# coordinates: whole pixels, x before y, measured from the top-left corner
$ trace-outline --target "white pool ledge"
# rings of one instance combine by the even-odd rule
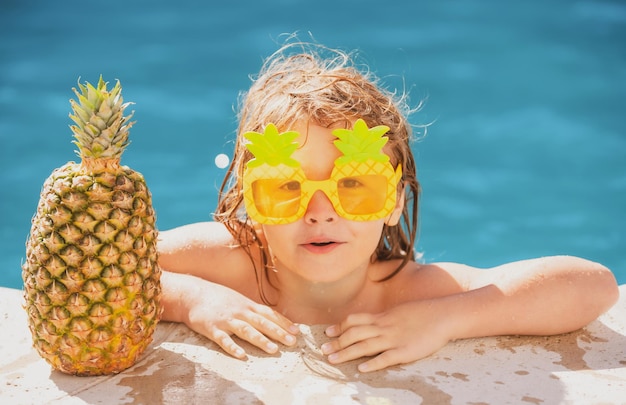
[[[179,324],[162,323],[158,326],[154,342],[135,366],[117,375],[98,377],[76,377],[54,371],[33,349],[22,304],[22,291],[0,287],[0,404],[158,404],[162,403],[187,404],[378,404],[466,404],[470,403],[517,404],[626,404],[626,285],[621,285],[621,300],[608,312],[585,328],[569,334],[550,337],[497,337],[465,340],[451,343],[431,357],[409,364],[370,374],[358,374],[355,363],[334,367],[325,362],[318,349],[326,339],[320,327],[302,327],[303,333],[296,348],[284,349],[277,355],[267,355],[247,345],[248,361],[236,360],[222,353],[216,345]]]

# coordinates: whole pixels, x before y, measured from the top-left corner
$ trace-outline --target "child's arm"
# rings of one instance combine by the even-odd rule
[[[359,366],[361,371],[372,371],[396,364],[410,362],[430,355],[452,340],[465,338],[515,334],[530,335],[546,335],[563,333],[575,330],[586,325],[608,309],[616,302],[619,294],[615,279],[610,271],[597,263],[573,257],[551,257],[510,263],[488,270],[482,270],[455,264],[440,264],[442,268],[462,286],[462,291],[453,294],[432,299],[406,302],[380,314],[358,314],[350,316],[341,324],[332,326],[327,330],[327,335],[338,338],[323,346],[324,353],[329,355],[329,362],[338,363],[366,356],[378,355]]]
[[[163,301],[164,310],[162,319],[166,321],[180,322],[185,324],[192,330],[205,336],[216,343],[227,353],[237,358],[244,359],[246,354],[242,347],[236,343],[232,336],[236,336],[252,344],[269,353],[275,353],[278,349],[276,341],[292,347],[296,342],[294,335],[299,332],[298,327],[278,313],[267,306],[258,304],[232,289],[194,276],[172,273],[164,271],[162,275]]]
[[[227,353],[238,358],[245,358],[245,351],[231,338],[232,334],[270,353],[274,353],[279,349],[274,341],[289,345],[295,344],[297,339],[292,335],[299,333],[299,328],[281,315],[267,306],[257,303],[247,296],[234,290],[255,292],[256,287],[249,257],[239,248],[233,247],[232,238],[222,224],[208,222],[189,225],[160,233],[159,244],[159,263],[163,270],[161,281],[162,288],[163,320],[184,323],[193,330],[216,342]]]
[[[250,260],[241,249],[237,248],[234,239],[223,224],[215,222],[202,222],[185,225],[166,231],[160,231],[158,243],[159,263],[162,268],[172,272],[192,275],[224,285],[230,285],[238,282],[251,265]]]

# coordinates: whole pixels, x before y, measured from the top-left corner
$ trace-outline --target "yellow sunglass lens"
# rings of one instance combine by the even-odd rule
[[[387,197],[387,177],[380,175],[361,175],[359,176],[344,177],[337,182],[338,197],[342,207],[346,213],[354,215],[367,215],[379,212],[384,208]]]
[[[298,181],[281,179],[260,179],[252,182],[252,189],[253,197],[256,208],[261,215],[270,218],[289,218],[297,213],[300,205],[301,191],[300,183]]]

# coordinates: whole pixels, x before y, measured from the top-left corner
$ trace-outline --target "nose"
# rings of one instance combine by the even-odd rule
[[[306,223],[311,224],[321,222],[332,222],[336,220],[338,216],[331,202],[323,191],[317,190],[313,195],[308,204],[304,217]]]

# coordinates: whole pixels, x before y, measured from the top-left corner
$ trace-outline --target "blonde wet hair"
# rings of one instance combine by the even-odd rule
[[[253,157],[244,145],[242,134],[248,131],[262,132],[267,123],[274,123],[280,131],[290,130],[298,122],[311,122],[322,126],[341,125],[348,126],[356,118],[362,118],[369,126],[384,125],[389,126],[388,141],[385,150],[390,156],[393,166],[401,163],[403,176],[399,192],[405,194],[405,203],[400,222],[395,226],[384,225],[380,240],[371,261],[380,260],[403,259],[396,269],[380,281],[387,280],[399,272],[409,260],[414,260],[417,230],[419,187],[414,158],[410,145],[413,130],[407,119],[413,110],[409,107],[405,91],[399,95],[384,88],[377,77],[367,69],[357,67],[355,54],[311,43],[291,42],[284,45],[266,60],[250,88],[240,99],[238,128],[233,158],[220,189],[217,209],[214,215],[216,221],[223,223],[249,255],[253,259],[252,246],[257,246],[262,264],[261,270],[255,265],[257,283],[261,297],[268,304],[263,286],[269,280],[267,272],[272,268],[272,259],[254,224],[247,216],[243,202],[242,179],[246,163]]]

